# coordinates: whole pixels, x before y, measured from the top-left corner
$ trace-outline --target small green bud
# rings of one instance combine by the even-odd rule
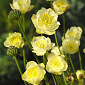
[[[21,15],[21,12],[18,10],[14,9],[12,10],[11,10],[8,16],[9,19],[14,20],[18,20]]]
[[[7,55],[12,56],[16,56],[17,54],[17,50],[19,49],[15,48],[17,47],[11,46],[9,47],[8,47],[7,51]]]

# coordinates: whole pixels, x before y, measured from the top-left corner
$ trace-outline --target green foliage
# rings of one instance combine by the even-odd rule
[[[7,35],[8,37],[8,33],[3,33],[2,35],[1,33],[0,40],[0,57],[6,55],[6,48],[4,46],[4,40],[5,42]]]
[[[15,62],[12,57],[6,56],[2,56],[4,57],[0,57],[0,85],[23,85],[23,83],[21,79],[21,77],[18,70],[16,65]],[[22,63],[23,65],[22,61],[18,60],[20,65],[20,68],[21,66],[23,70],[23,68],[22,65],[23,67]]]
[[[67,25],[73,26],[71,25],[73,25],[82,27],[85,33],[85,26],[84,21],[85,23],[85,19],[83,19],[85,15],[85,1],[83,0],[70,0],[70,7],[68,11],[66,13],[68,21]]]

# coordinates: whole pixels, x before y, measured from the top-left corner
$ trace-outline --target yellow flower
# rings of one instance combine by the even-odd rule
[[[9,33],[9,36],[7,37],[5,43],[4,41],[4,45],[5,47],[14,46],[18,48],[22,48],[24,44],[24,42],[20,33],[16,32],[12,33]]]
[[[72,37],[70,37],[68,38],[63,40],[62,44],[63,50],[64,51],[67,53],[72,54],[76,53],[78,51],[80,43],[80,41]]]
[[[32,84],[35,85],[39,85],[40,81],[43,80],[45,73],[46,73],[44,69],[41,64],[37,64],[37,63],[33,61],[29,61],[26,66],[26,70],[22,75],[22,80],[27,81],[27,82]]]
[[[82,28],[80,27],[74,27],[76,26],[72,27],[69,29],[67,31],[65,35],[65,38],[72,37],[78,39],[82,38],[81,37],[82,32]]]
[[[55,44],[53,42],[52,44],[50,38],[47,37],[47,38],[44,36],[40,36],[38,37],[33,37],[31,44],[32,44],[33,50],[32,52],[36,53],[37,56],[41,56],[45,54],[46,52],[47,51],[51,49],[51,48],[55,46]]]
[[[34,25],[36,29],[36,32],[40,34],[54,35],[52,34],[54,34],[56,29],[58,29],[58,28],[60,24],[57,20],[58,15],[54,12],[55,11],[50,8],[49,9],[43,8],[42,8],[42,9],[38,11],[36,15],[34,13],[32,16],[32,18],[31,18]]]
[[[48,61],[46,66],[46,70],[50,73],[56,74],[57,75],[61,75],[63,71],[66,71],[68,67],[68,66],[65,60],[60,56],[55,55],[54,53],[50,53],[48,56]]]
[[[63,51],[62,46],[60,47],[60,52],[57,46],[56,46],[52,48],[51,52],[54,53],[55,55],[64,55]],[[61,53],[60,53],[61,52]]]
[[[85,52],[85,47],[83,50],[84,54]]]
[[[53,4],[53,8],[58,15],[60,15],[64,13],[69,7],[69,5],[67,1],[68,0],[56,0],[58,1],[54,1]]]
[[[78,80],[85,78],[85,71],[83,70],[77,70],[76,73]]]
[[[48,1],[54,1],[52,0],[45,0]]]
[[[29,5],[31,4],[31,0],[13,0],[13,4],[10,4],[11,8],[13,9],[17,9],[18,10],[23,14],[31,10],[34,6],[33,5]]]

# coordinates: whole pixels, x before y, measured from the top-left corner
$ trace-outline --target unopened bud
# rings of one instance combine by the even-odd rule
[[[7,55],[12,56],[16,56],[17,54],[17,48],[13,46],[10,46],[7,50]]]
[[[75,77],[74,73],[70,73],[66,78],[66,80],[70,83],[72,83],[74,81]]]
[[[12,10],[11,10],[8,16],[9,19],[14,20],[18,20],[21,15],[21,12],[18,10],[14,9]]]
[[[85,78],[85,71],[83,70],[77,70],[76,73],[78,80],[80,80],[84,78]]]

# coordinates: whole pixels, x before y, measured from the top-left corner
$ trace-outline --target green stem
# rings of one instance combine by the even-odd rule
[[[43,55],[43,60],[45,66],[46,64],[46,59],[45,55]]]
[[[25,52],[24,47],[23,49],[23,57],[24,67],[26,71],[26,63]]]
[[[23,13],[23,30],[25,33],[25,15]]]
[[[16,58],[16,56],[13,56],[13,60],[14,59],[17,66],[20,73],[20,75],[22,75],[22,71],[21,71],[20,67]]]
[[[52,1],[50,1],[51,10],[53,8],[52,3]]]
[[[46,74],[45,74],[44,78],[45,82],[46,85],[50,85]]]
[[[67,85],[67,84],[64,72],[63,73],[63,77],[65,85]]]
[[[78,85],[84,85],[84,79],[78,81]]]
[[[20,21],[18,21],[20,29],[23,35],[23,36],[27,42],[28,45],[31,50],[32,50],[32,47],[30,43],[27,38],[27,37],[24,32],[20,24]]]
[[[48,79],[46,74],[45,73],[44,80],[46,85],[49,85]],[[43,60],[45,66],[46,63],[45,56],[43,56]]]
[[[51,74],[55,85],[57,85],[56,82],[55,78],[53,74]]]
[[[22,28],[20,24],[20,20],[19,23],[18,21],[19,25],[21,31],[23,35],[23,36],[27,42],[28,45],[31,51],[32,51],[32,47],[30,42],[29,41]],[[39,62],[39,60],[35,54],[33,53],[34,56],[37,62],[38,64]]]
[[[24,67],[26,71],[26,63],[25,58],[26,60],[25,55],[25,49],[23,47],[23,57]],[[25,15],[23,13],[22,17],[23,15],[23,30],[25,34]]]
[[[80,68],[82,71],[82,66],[81,55],[79,49],[78,51],[79,58],[80,64]]]
[[[55,33],[54,37],[55,35],[55,40],[59,50],[60,54],[61,54],[61,53],[58,42],[56,34],[56,31]],[[67,85],[66,80],[65,78],[64,80],[64,75],[63,77],[65,84],[66,85]]]
[[[73,85],[73,83],[70,83],[70,85]]]
[[[13,56],[14,59],[18,69],[21,76],[22,76],[22,72],[20,67],[16,58],[16,56]],[[24,80],[24,84],[27,85],[27,84]]]
[[[49,85],[48,79],[46,73],[44,77],[44,78],[46,85]],[[45,55],[43,55],[43,60],[45,66],[46,64],[46,60]]]
[[[37,56],[33,53],[33,54],[35,58],[37,63],[39,64],[40,62]]]
[[[61,54],[61,53],[58,42],[56,34],[56,31],[54,35],[55,36],[55,40],[59,50],[60,54]]]
[[[55,75],[55,78],[57,82],[57,85],[62,85],[62,82],[60,78],[58,78],[60,77]]]
[[[65,38],[65,15],[64,14],[62,15],[63,21],[63,30],[64,40]],[[65,58],[67,63],[67,54],[65,52]],[[67,72],[69,75],[68,69]]]
[[[71,57],[70,53],[69,56],[69,57],[72,68],[75,75],[76,76],[75,68],[74,67]]]
[[[65,53],[65,59],[68,65],[67,53]],[[67,68],[67,71],[66,71],[69,76],[69,70]],[[69,69],[70,69],[70,68],[69,67]]]
[[[63,16],[63,30],[64,40],[65,38],[65,17],[63,13],[62,18]]]
[[[43,36],[43,34],[40,35]]]

